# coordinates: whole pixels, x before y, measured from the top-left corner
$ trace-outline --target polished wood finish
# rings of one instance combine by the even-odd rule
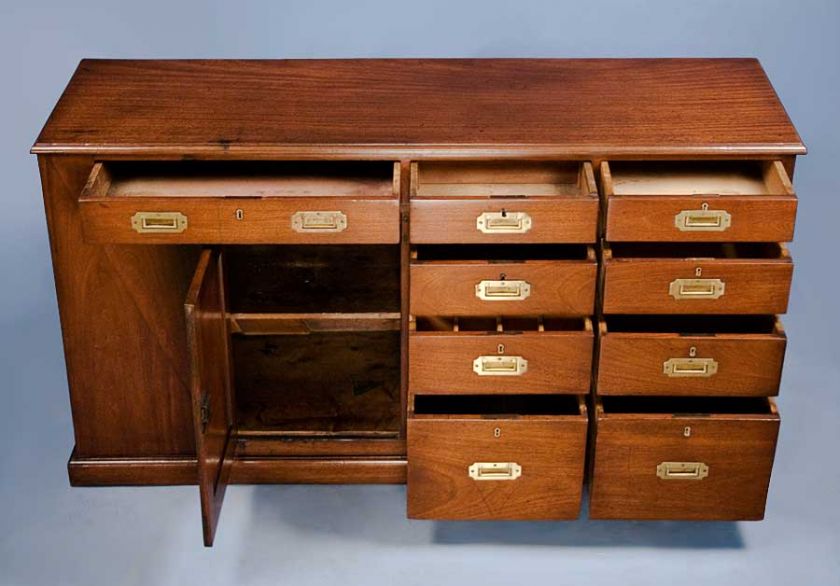
[[[191,60],[165,61],[83,60],[32,149],[39,153],[94,153],[98,155],[152,157],[326,158],[385,159],[448,157],[498,158],[516,156],[591,159],[605,154],[634,156],[717,156],[802,154],[806,151],[759,63],[754,59],[527,59],[203,61]]]
[[[553,315],[576,316],[588,315],[593,312],[597,266],[595,261],[583,260],[505,262],[501,261],[420,261],[411,263],[411,314],[426,316],[462,316],[499,315],[520,316]],[[504,276],[508,281],[525,280],[532,286],[530,296],[522,300],[482,300],[476,296],[476,285],[485,280],[503,280]]]
[[[376,59],[321,61],[82,61],[33,148],[39,159],[66,358],[76,445],[67,469],[73,485],[198,484],[206,542],[211,544],[225,485],[233,483],[408,483],[409,516],[432,519],[570,519],[578,515],[587,429],[590,437],[591,518],[754,520],[762,517],[780,417],[765,396],[777,395],[786,339],[774,316],[786,311],[793,264],[782,243],[792,239],[797,200],[791,181],[796,157],[806,151],[758,62],[751,59],[419,60]],[[135,212],[170,212],[187,215],[188,228],[180,233],[139,234],[130,223]],[[669,293],[671,280],[720,278],[727,288],[719,299],[675,300]],[[471,370],[475,358],[522,355],[530,368],[520,377],[480,377]],[[346,213],[349,226],[337,232],[298,232],[291,215],[306,210]],[[521,281],[532,287],[524,301],[484,301],[475,295],[480,280]],[[475,481],[466,474],[471,463],[501,460],[523,464],[523,476],[513,481]],[[705,207],[731,217],[727,230],[680,231],[675,215]],[[664,361],[692,356],[716,358],[718,370],[712,377],[665,377]],[[663,461],[702,461],[709,465],[709,476],[697,482],[658,479],[655,467]],[[476,220],[484,212],[529,214],[530,230],[483,234]],[[597,421],[588,427],[583,397],[590,392]]]
[[[595,408],[594,472],[591,480],[589,517],[593,519],[758,520],[763,518],[779,426],[779,416],[772,402],[765,413],[616,413],[606,412],[601,404]],[[672,461],[705,463],[708,467],[708,476],[700,480],[681,479],[665,480],[657,477],[657,465]]]
[[[409,419],[407,496],[409,517],[419,519],[574,519],[579,515],[587,425],[584,407],[578,416],[529,416],[514,418],[490,418],[455,416],[416,416]],[[522,467],[522,475],[514,480],[475,480],[468,475],[469,466],[478,462],[515,463]]]
[[[560,329],[538,331],[538,321],[520,324],[513,320],[499,321],[500,329],[508,322],[508,331],[414,331],[410,334],[409,347],[410,357],[409,386],[412,393],[429,394],[444,394],[456,391],[460,394],[519,393],[558,393],[585,394],[589,392],[594,334],[590,322],[584,328],[584,320],[576,320]],[[472,364],[480,356],[496,356],[519,357],[527,360],[527,371],[517,376],[488,376],[476,374]],[[517,330],[523,325],[534,330]]]
[[[228,340],[222,258],[218,252],[207,250],[202,253],[185,302],[188,343],[191,355],[191,392],[195,430],[198,478],[201,500],[204,542],[208,546],[212,545],[234,455],[234,423],[231,374],[230,369],[231,359]]]
[[[747,325],[741,332],[735,325],[732,331],[717,332],[708,318],[700,318],[690,331],[682,330],[674,320],[663,319],[656,331],[633,331],[633,323],[619,331],[609,331],[609,319],[601,323],[597,391],[599,395],[647,395],[772,396],[778,393],[786,344],[786,337],[779,321],[769,327],[763,324],[754,329]],[[693,356],[715,360],[716,372],[710,376],[668,376],[662,368],[665,362],[675,358],[688,358]]]
[[[189,371],[183,303],[199,255],[193,247],[169,248],[125,246],[94,246],[84,243],[77,200],[94,163],[87,157],[41,157],[39,161],[61,321],[77,455],[82,458],[163,457],[194,455],[195,449],[189,390]]]
[[[687,252],[685,258],[661,257],[647,257],[642,255],[653,250],[634,248],[641,256],[625,256],[618,258],[605,247],[603,269],[605,277],[603,296],[603,313],[610,314],[772,314],[786,313],[794,264],[784,247],[766,256],[762,254],[752,255],[753,247],[744,250],[733,247],[719,249],[730,257],[717,258],[705,255],[709,252],[716,253],[714,249]],[[719,279],[725,283],[725,293],[718,298],[675,299],[669,292],[670,285],[675,279]],[[676,254],[680,249],[661,248],[662,253]]]
[[[745,161],[705,163],[701,162],[657,163],[639,162],[609,165],[606,161],[601,164],[601,178],[607,205],[606,224],[606,239],[612,242],[739,242],[786,242],[792,240],[797,206],[797,198],[784,167],[780,161],[765,162]],[[682,212],[701,210],[705,208],[729,214],[731,224],[723,231],[688,231],[678,229],[674,218]]]

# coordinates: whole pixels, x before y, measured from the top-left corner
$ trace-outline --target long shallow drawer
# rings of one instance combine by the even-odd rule
[[[604,397],[596,407],[594,465],[591,477],[589,516],[593,519],[725,520],[758,520],[763,519],[780,420],[774,402],[765,398],[735,399],[681,399]]]
[[[409,389],[412,394],[564,393],[584,394],[589,393],[594,334],[589,318],[504,319],[480,318],[418,318],[409,338]]]
[[[575,519],[579,514],[583,479],[587,423],[586,406],[581,398],[570,396],[519,396],[513,397],[415,397],[415,411],[408,420],[407,491],[408,513],[409,518],[450,520],[461,519]]]
[[[419,244],[450,243],[595,243],[598,219],[598,194],[592,167],[589,162],[544,162],[510,161],[472,162],[430,162],[412,163],[411,184],[411,242]]]
[[[429,246],[420,248],[410,267],[410,302],[411,314],[419,316],[536,316],[543,315],[566,316],[582,316],[593,314],[597,265],[592,247],[578,246],[561,247],[543,246],[496,247],[489,246]]]
[[[602,183],[607,205],[606,238],[612,242],[640,242],[645,241],[680,242],[787,242],[792,240],[798,200],[781,161],[671,161],[667,162],[603,162],[601,168]]]
[[[604,247],[604,289],[603,312],[613,314],[777,314],[786,312],[793,269],[793,264],[786,248],[777,244],[688,244],[667,246],[634,243],[630,244],[616,244]]]
[[[85,241],[96,243],[194,243],[358,244],[397,243],[400,237],[398,168],[388,163],[165,162],[108,162],[95,164],[79,201]]]
[[[786,338],[780,322],[773,316],[715,316],[693,317],[671,316],[611,316],[600,323],[600,344],[597,391],[601,395],[695,395],[718,396],[770,396],[778,394],[786,343]]]

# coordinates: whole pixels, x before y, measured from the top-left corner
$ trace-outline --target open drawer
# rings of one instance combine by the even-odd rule
[[[597,391],[601,395],[695,395],[718,396],[772,396],[778,393],[787,338],[780,322],[775,316],[609,316],[600,323],[599,334],[600,344]]]
[[[412,394],[442,394],[454,392],[461,394],[517,393],[556,393],[585,394],[589,392],[593,343],[592,322],[586,318],[417,318],[409,335],[409,389]]]
[[[518,246],[464,245],[460,246],[422,246],[417,248],[410,267],[410,312],[416,316],[538,316],[543,315],[566,316],[584,316],[593,314],[597,267],[594,250],[590,246],[576,245],[524,245]]]
[[[411,242],[422,244],[445,243],[593,243],[596,239],[598,216],[598,195],[592,167],[589,162],[535,162],[525,161],[447,162],[426,161],[411,164]]]
[[[587,426],[586,406],[582,398],[568,395],[514,396],[474,396],[415,396],[414,410],[408,420],[408,466],[407,487],[408,517],[419,519],[573,519],[578,517],[582,490]]]
[[[95,164],[79,201],[84,237],[90,243],[278,243],[322,244],[373,243],[395,243],[399,241],[399,164],[384,162],[316,162],[159,161],[155,162],[101,162]]]
[[[732,399],[605,397],[598,400],[595,411],[594,464],[591,476],[589,517],[596,519],[722,520],[759,520],[763,518],[780,420],[775,404],[768,398]]]
[[[658,162],[612,161],[601,164],[601,178],[607,206],[606,223],[606,239],[611,242],[657,241],[662,242],[787,242],[792,240],[798,199],[781,161],[674,161]]]
[[[785,246],[773,243],[761,244],[748,243],[732,244],[686,244],[667,246],[643,243],[605,244],[603,255],[604,285],[603,312],[609,314],[777,314],[786,313],[793,270],[793,264]]]

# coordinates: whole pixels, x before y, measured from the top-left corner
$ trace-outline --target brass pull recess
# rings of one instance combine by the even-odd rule
[[[347,217],[343,212],[337,211],[298,211],[291,216],[291,221],[292,229],[300,233],[336,233],[344,231],[348,225]]]
[[[522,475],[522,470],[521,466],[513,462],[477,462],[468,467],[468,475],[474,480],[479,481],[496,480],[494,481],[515,480]]]
[[[179,212],[137,212],[131,218],[131,224],[133,229],[140,234],[149,234],[182,233],[188,228],[188,217]]]
[[[725,294],[725,283],[720,279],[676,279],[671,282],[669,286],[669,294],[677,300],[686,299],[717,299]]]
[[[529,362],[520,356],[485,355],[477,357],[473,362],[473,371],[480,376],[519,376],[527,372]]]
[[[684,232],[722,232],[728,229],[731,225],[731,214],[724,210],[712,210],[708,209],[708,204],[704,203],[701,210],[684,210],[675,215],[674,222],[677,229]]]
[[[475,287],[475,294],[479,299],[489,301],[520,301],[528,298],[531,293],[531,286],[527,281],[521,280],[481,280]]]
[[[532,220],[530,215],[524,212],[503,212],[485,212],[479,215],[476,220],[476,228],[484,234],[523,234],[528,232],[532,226]]]
[[[707,477],[709,473],[709,468],[705,463],[699,462],[661,462],[656,469],[656,473],[659,478],[665,480],[701,480]]]
[[[671,358],[663,363],[663,373],[669,377],[710,377],[717,373],[718,367],[717,361],[712,358]]]

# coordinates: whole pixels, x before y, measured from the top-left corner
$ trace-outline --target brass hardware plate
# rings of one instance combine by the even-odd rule
[[[529,362],[520,356],[484,355],[476,358],[473,362],[473,371],[480,376],[519,376],[527,372]]]
[[[300,233],[336,233],[344,231],[348,225],[347,217],[343,212],[337,211],[298,211],[291,216],[291,221],[292,229]]]
[[[131,225],[134,230],[141,234],[174,234],[184,232],[188,226],[188,217],[179,212],[137,212],[131,218]]]
[[[476,222],[476,228],[484,234],[523,234],[528,232],[532,226],[532,220],[529,214],[522,212],[484,212],[477,217]]]
[[[485,481],[492,480],[496,481],[509,480],[517,480],[522,474],[522,470],[521,466],[513,462],[477,462],[468,467],[468,474],[473,480],[480,481]]]
[[[656,469],[656,473],[659,478],[665,480],[701,480],[707,477],[709,473],[709,468],[705,463],[699,462],[661,462]]]
[[[670,283],[669,290],[669,294],[677,300],[686,299],[717,299],[725,294],[725,283],[720,279],[676,279]]]
[[[531,293],[531,286],[527,281],[521,280],[481,280],[475,287],[475,294],[479,299],[487,301],[520,301],[528,298]]]
[[[731,225],[731,214],[724,210],[710,210],[705,208],[698,210],[684,210],[675,215],[674,222],[676,228],[681,231],[686,232],[722,232],[728,229]]]
[[[717,361],[712,358],[671,358],[663,363],[663,373],[669,377],[710,377],[717,373],[718,365]]]

